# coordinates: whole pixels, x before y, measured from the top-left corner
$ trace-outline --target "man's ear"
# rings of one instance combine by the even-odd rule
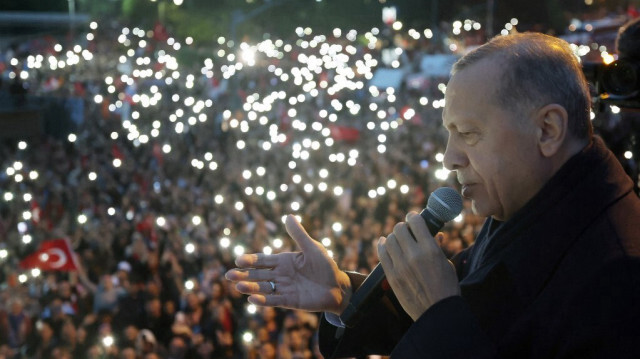
[[[550,104],[543,107],[537,111],[535,121],[537,126],[538,138],[538,144],[541,154],[546,157],[551,157],[559,152],[565,141],[568,135],[568,115],[566,110],[563,106],[556,104]]]

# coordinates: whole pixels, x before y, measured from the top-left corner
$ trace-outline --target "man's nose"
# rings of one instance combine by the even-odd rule
[[[443,164],[448,170],[454,171],[467,166],[469,161],[467,156],[465,152],[449,140],[444,154]]]

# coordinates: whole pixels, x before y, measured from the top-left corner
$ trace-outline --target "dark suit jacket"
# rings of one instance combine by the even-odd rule
[[[427,310],[414,324],[391,294],[380,301],[371,313],[355,328],[339,329],[323,320],[320,330],[321,350],[326,357],[361,356],[365,354],[391,354],[396,358],[640,358],[640,200],[632,190],[632,183],[610,151],[597,137],[588,147],[568,161],[534,198],[508,221],[503,223],[487,220],[475,244],[453,259],[460,281],[461,295],[440,301]],[[362,277],[350,275],[356,288]],[[478,253],[482,243],[487,245],[483,253]],[[470,270],[472,262],[477,262],[474,271]]]

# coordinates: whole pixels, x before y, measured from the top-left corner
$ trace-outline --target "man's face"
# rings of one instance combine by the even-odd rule
[[[482,216],[491,216],[500,220],[507,220],[529,200],[539,189],[542,183],[541,158],[537,145],[537,130],[534,125],[533,118],[523,118],[499,107],[494,97],[496,84],[500,79],[501,63],[489,57],[462,70],[452,77],[446,89],[443,123],[449,134],[444,163],[447,168],[457,172],[458,181],[462,184],[462,195],[471,199],[474,212]]]

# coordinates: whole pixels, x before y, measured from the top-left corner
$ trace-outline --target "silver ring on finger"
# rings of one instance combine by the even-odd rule
[[[276,283],[273,281],[268,281],[269,285],[270,283],[271,289],[271,294],[272,294],[276,292]]]

